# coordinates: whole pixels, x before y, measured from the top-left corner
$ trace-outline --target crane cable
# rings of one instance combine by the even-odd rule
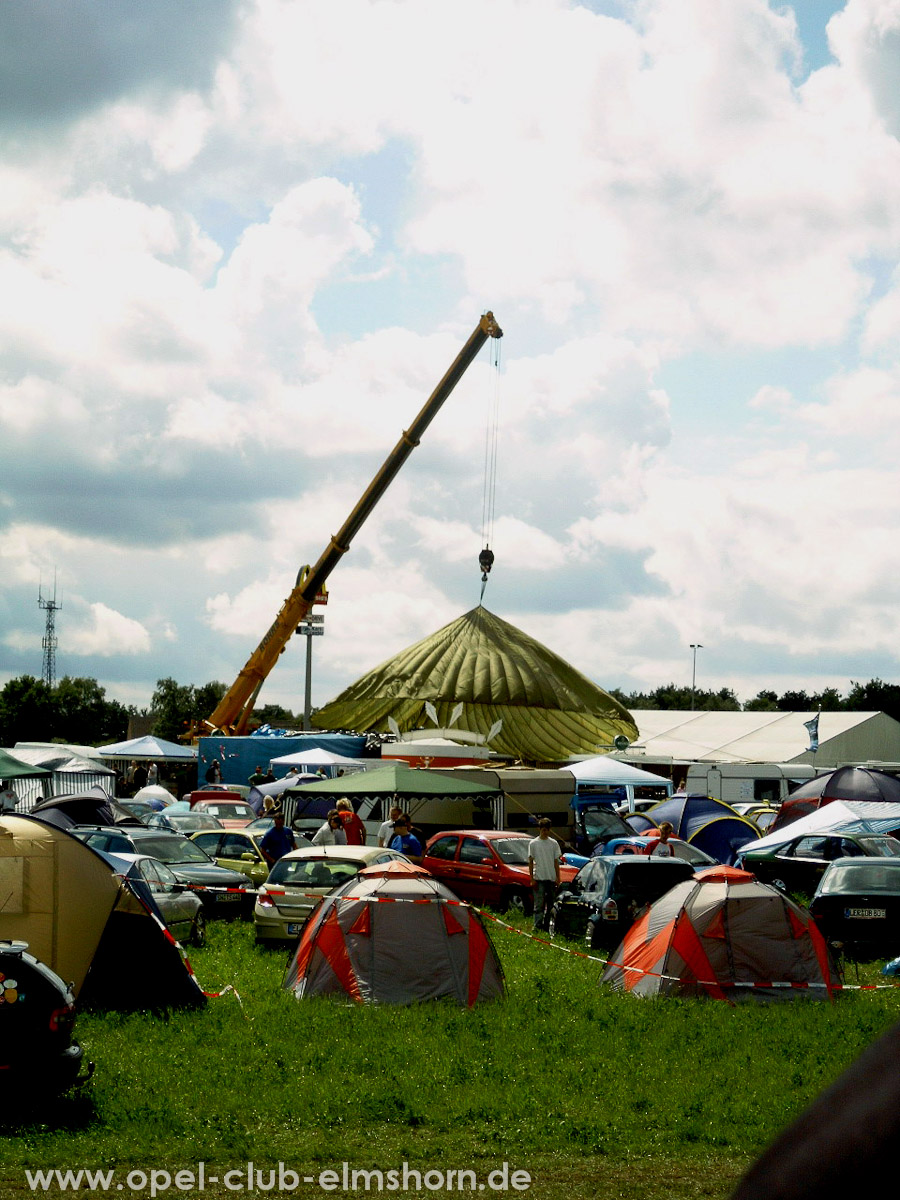
[[[490,547],[493,539],[497,475],[500,414],[500,367],[501,339],[491,339],[491,363],[493,373],[485,435],[484,470],[481,535],[484,547],[479,556],[479,564],[482,574],[482,580],[479,604],[483,601],[485,589],[494,560],[494,554]]]

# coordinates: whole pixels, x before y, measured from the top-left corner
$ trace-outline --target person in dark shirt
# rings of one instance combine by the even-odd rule
[[[285,819],[283,811],[276,810],[273,815],[273,826],[269,829],[260,842],[260,849],[267,863],[271,869],[279,859],[292,850],[296,849],[296,843],[293,831],[285,826]]]

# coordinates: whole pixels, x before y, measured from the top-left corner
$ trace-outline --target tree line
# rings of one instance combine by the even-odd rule
[[[695,710],[702,711],[782,711],[786,712],[815,711],[880,711],[900,721],[900,685],[890,684],[876,678],[864,683],[852,682],[845,697],[835,688],[827,688],[819,692],[808,692],[804,690],[788,690],[780,694],[772,690],[761,690],[754,698],[742,703],[731,689],[725,688],[715,691],[696,689],[671,683],[647,692],[626,693],[618,689],[611,689],[610,693],[630,710],[641,709]]]
[[[41,679],[26,675],[9,680],[0,691],[0,746],[10,748],[20,741],[55,741],[81,745],[104,745],[124,740],[128,736],[129,722],[136,717],[151,722],[149,732],[170,741],[177,741],[195,722],[210,715],[226,691],[226,685],[215,680],[200,686],[183,685],[170,678],[158,680],[149,708],[137,708],[106,697],[106,690],[93,678],[64,676],[52,689]],[[302,720],[283,707],[269,704],[253,711],[258,723],[299,728]]]
[[[196,722],[211,715],[227,688],[217,680],[199,686],[180,684],[172,678],[158,679],[149,708],[138,709],[108,698],[96,679],[64,676],[52,689],[42,680],[27,675],[11,679],[0,691],[0,746],[12,747],[19,741],[56,741],[87,745],[102,745],[126,739],[131,717],[150,718],[150,733],[175,742]],[[724,711],[881,711],[900,721],[900,686],[875,678],[866,683],[852,682],[845,697],[834,687],[819,692],[763,690],[743,704],[731,689],[709,690],[691,688],[670,683],[648,692],[626,692],[611,688],[610,693],[630,710],[653,709]],[[254,720],[277,727],[302,728],[302,717],[279,705],[268,704],[253,710]]]

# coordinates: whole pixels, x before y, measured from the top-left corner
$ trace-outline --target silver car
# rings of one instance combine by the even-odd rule
[[[258,889],[254,912],[256,941],[262,943],[295,942],[309,916],[324,895],[354,878],[363,867],[393,861],[409,861],[403,854],[389,849],[370,846],[325,846],[309,847],[290,852],[275,863],[267,879]]]
[[[129,853],[103,854],[116,871],[140,886],[146,885],[168,929],[176,940],[202,947],[206,939],[206,924],[202,900],[185,884],[180,882],[166,864],[149,856]]]

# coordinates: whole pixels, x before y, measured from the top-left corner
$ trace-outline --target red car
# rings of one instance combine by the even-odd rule
[[[459,830],[439,833],[428,840],[421,865],[452,890],[460,899],[502,911],[512,908],[526,914],[531,913],[533,906],[532,886],[528,866],[528,847],[533,835],[524,832]],[[561,880],[567,884],[577,873],[577,868],[561,866]]]

